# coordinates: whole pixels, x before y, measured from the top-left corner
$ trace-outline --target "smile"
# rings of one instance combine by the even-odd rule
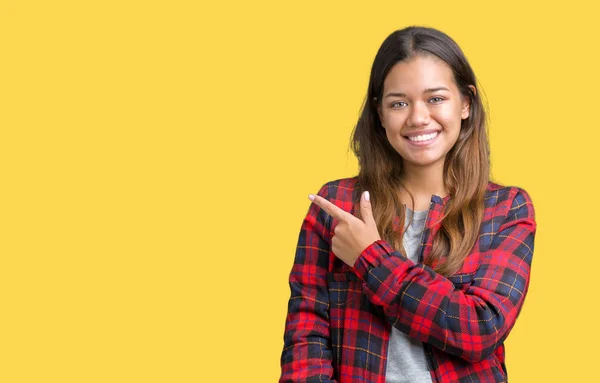
[[[434,138],[438,135],[438,132],[433,132],[435,133],[426,134],[417,136],[407,137],[410,141],[415,142],[419,142],[432,140]]]
[[[403,138],[407,140],[411,145],[419,147],[428,146],[434,143],[440,132],[439,131],[434,131],[434,132],[413,136],[404,136]]]

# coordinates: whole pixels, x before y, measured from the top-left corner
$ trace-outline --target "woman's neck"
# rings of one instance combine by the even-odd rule
[[[428,210],[432,195],[443,197],[447,195],[443,180],[443,162],[426,167],[420,167],[408,165],[404,169],[404,174],[402,180],[405,186],[415,199],[413,208],[409,193],[405,189],[400,190],[400,201],[408,207],[417,211]]]

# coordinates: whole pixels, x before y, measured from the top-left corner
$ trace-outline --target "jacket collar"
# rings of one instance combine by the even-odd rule
[[[447,196],[443,197],[441,197],[437,195],[432,195],[431,202],[444,205],[450,200],[451,196],[449,193]]]

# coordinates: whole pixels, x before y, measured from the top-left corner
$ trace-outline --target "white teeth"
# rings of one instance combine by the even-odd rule
[[[412,137],[408,137],[408,139],[414,142],[423,141],[429,140],[432,139],[438,135],[438,132],[434,132],[434,133],[417,136]]]

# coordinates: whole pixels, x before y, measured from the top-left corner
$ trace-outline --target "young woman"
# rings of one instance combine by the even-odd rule
[[[361,165],[358,176],[327,182],[316,195],[309,195],[312,202],[301,228],[295,259],[289,278],[291,291],[285,328],[281,382],[507,382],[504,343],[520,311],[528,288],[536,226],[531,199],[523,189],[498,185],[489,180],[489,155],[484,112],[474,73],[459,46],[444,33],[431,28],[411,27],[392,33],[381,45],[372,67],[367,99],[353,134],[352,147]]]

